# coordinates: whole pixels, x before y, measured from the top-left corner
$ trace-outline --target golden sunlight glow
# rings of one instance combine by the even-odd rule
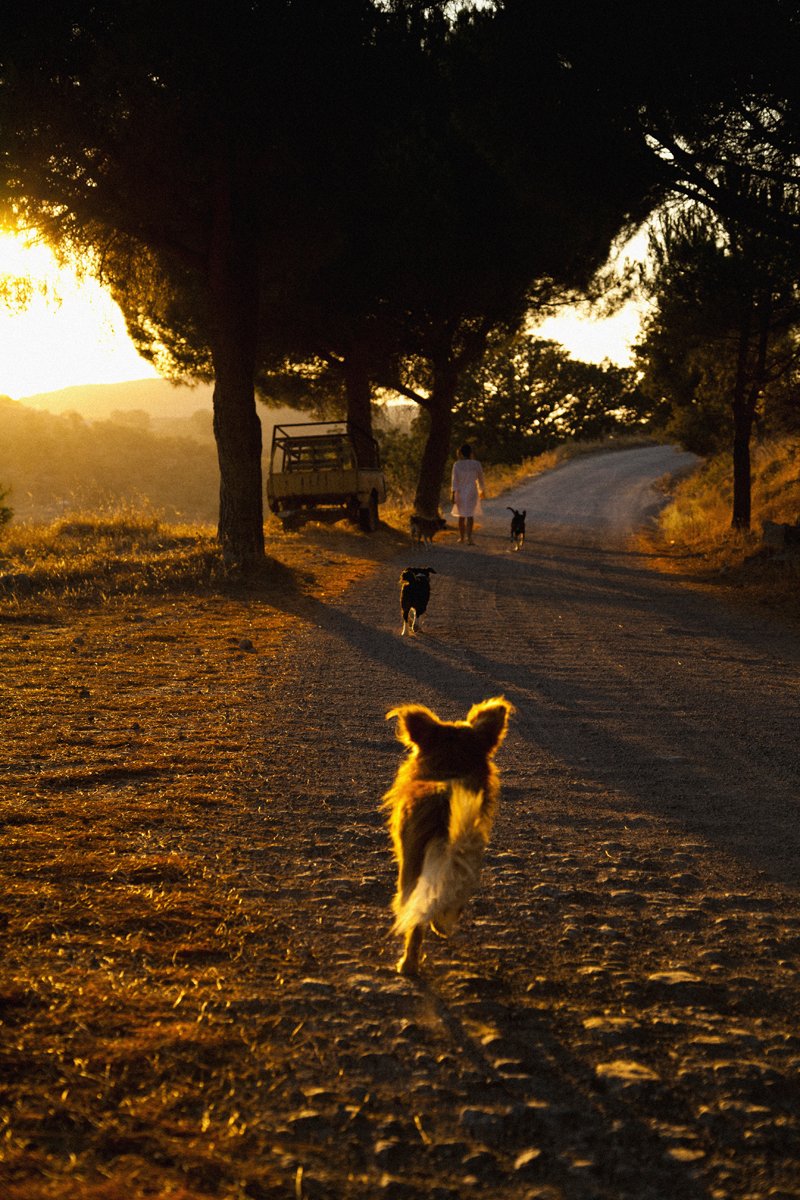
[[[620,366],[630,366],[632,356],[631,347],[638,337],[642,309],[634,302],[628,302],[613,316],[597,319],[582,315],[577,309],[567,309],[559,315],[547,318],[540,324],[532,327],[532,331],[539,337],[559,342],[572,357],[585,362],[598,363],[608,360]]]
[[[22,236],[0,232],[0,278],[12,284],[15,279],[29,279],[33,289],[28,303],[21,308],[0,298],[0,394],[16,399],[81,384],[110,383],[157,377],[155,369],[138,354],[128,336],[120,309],[93,279],[79,280],[71,269],[58,266],[51,251],[44,244],[29,244]]]
[[[0,284],[20,279],[31,281],[32,289],[28,302],[21,308],[0,293],[0,394],[19,399],[72,386],[158,378],[155,368],[139,356],[127,333],[121,311],[97,283],[89,278],[79,279],[70,267],[59,267],[51,251],[43,243],[31,244],[21,235],[0,232]],[[630,346],[639,329],[640,311],[636,303],[628,303],[614,316],[600,320],[586,316],[578,309],[567,309],[534,327],[536,335],[560,342],[573,357],[589,362],[611,361],[623,365],[630,363]]]
[[[640,335],[642,319],[648,304],[641,296],[628,299],[611,317],[592,317],[588,304],[567,306],[560,312],[531,327],[531,331],[537,336],[559,342],[571,356],[584,362],[601,363],[607,360],[619,366],[631,366],[633,355],[633,347]],[[623,235],[612,247],[608,263],[602,273],[608,282],[625,279],[631,271],[637,278],[647,260],[650,234],[649,221],[645,223],[631,235]]]

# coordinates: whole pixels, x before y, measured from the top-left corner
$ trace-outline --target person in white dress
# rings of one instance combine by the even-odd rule
[[[472,447],[466,443],[459,449],[459,456],[454,463],[452,471],[451,488],[452,514],[459,519],[459,541],[473,544],[473,528],[475,515],[481,512],[480,498],[485,494],[485,484],[481,464],[472,457]]]

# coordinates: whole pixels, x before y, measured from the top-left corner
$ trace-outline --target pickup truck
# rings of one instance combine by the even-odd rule
[[[380,464],[379,448],[375,439],[345,422],[310,422],[274,426],[267,486],[268,506],[273,513],[287,515],[303,508],[340,507],[365,531],[371,532],[378,528],[379,506],[386,498],[386,483]]]

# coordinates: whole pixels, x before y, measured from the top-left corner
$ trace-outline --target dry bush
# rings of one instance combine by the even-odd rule
[[[0,607],[24,600],[28,606],[32,597],[41,604],[61,604],[107,598],[112,595],[159,593],[206,588],[223,577],[222,558],[210,527],[166,524],[149,510],[122,508],[99,514],[80,512],[62,517],[47,524],[25,523],[11,525],[3,542],[0,569],[7,582],[0,593]]]
[[[735,565],[760,542],[761,524],[765,521],[794,524],[800,517],[800,438],[765,441],[754,448],[752,459],[752,494],[753,526],[749,534],[731,530],[732,490],[732,467],[729,453],[715,456],[674,486],[670,504],[661,515],[660,530],[664,541],[683,550],[706,554],[718,565]]]
[[[766,440],[754,447],[752,458],[752,531],[739,531],[731,528],[732,494],[732,467],[729,453],[712,457],[696,470],[670,486],[670,502],[661,515],[657,532],[649,541],[667,569],[683,571],[704,582],[723,583],[739,592],[744,599],[780,609],[789,615],[800,614],[798,603],[798,578],[800,574],[800,553],[774,554],[762,547],[761,527],[764,520],[795,525],[800,519],[800,440],[796,437]]]

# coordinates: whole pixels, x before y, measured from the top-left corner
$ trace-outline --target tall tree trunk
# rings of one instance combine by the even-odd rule
[[[377,456],[372,434],[372,391],[370,377],[365,358],[357,346],[349,351],[344,360],[343,369],[347,402],[347,426],[356,448],[359,465],[366,467],[374,467],[378,465]]]
[[[751,516],[751,480],[750,439],[753,419],[747,415],[748,365],[753,309],[749,306],[743,314],[738,335],[737,363],[731,407],[733,422],[733,474],[732,478],[733,492],[731,528],[749,531]]]
[[[223,178],[217,191],[208,275],[211,312],[211,347],[215,378],[213,398],[213,424],[220,470],[220,494],[218,536],[226,563],[247,572],[264,562],[263,495],[261,460],[262,444],[261,423],[256,410],[254,385],[258,316],[258,278],[256,249],[237,219],[229,178]]]
[[[227,345],[214,347],[215,382],[213,397],[213,423],[220,473],[219,514],[217,534],[226,563],[248,572],[264,560],[263,504],[261,459],[262,445],[261,423],[255,409],[253,374],[242,369],[243,356],[232,337]]]
[[[442,368],[434,368],[434,381],[432,393],[427,408],[430,422],[428,436],[424,447],[414,505],[415,510],[419,515],[432,517],[438,515],[445,470],[449,454],[452,425],[452,413],[459,373],[448,363]]]
[[[756,413],[766,377],[771,321],[771,303],[769,295],[759,297],[741,325],[739,341],[736,376],[732,406],[734,431],[733,440],[733,477],[732,528],[743,531],[751,529],[752,501],[751,439]],[[754,363],[750,367],[749,358],[753,316],[757,323],[757,338]]]
[[[751,525],[751,466],[750,443],[752,427],[752,420],[748,421],[744,413],[734,413],[733,463],[733,483],[732,528],[744,531],[749,530]]]

